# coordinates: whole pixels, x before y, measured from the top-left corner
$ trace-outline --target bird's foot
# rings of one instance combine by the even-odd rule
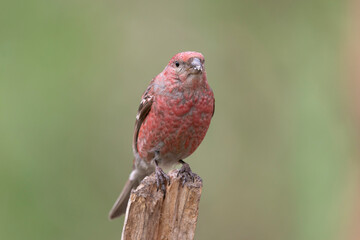
[[[155,171],[156,176],[157,190],[161,189],[165,197],[166,191],[166,182],[169,186],[170,182],[170,177],[158,166],[156,166]]]
[[[183,187],[185,183],[190,181],[194,182],[196,175],[191,170],[190,166],[182,160],[178,161],[183,164],[182,165],[181,169],[178,172],[177,177],[181,176],[180,177],[182,181],[182,185]]]

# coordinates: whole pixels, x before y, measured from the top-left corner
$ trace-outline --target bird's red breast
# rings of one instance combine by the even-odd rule
[[[136,149],[140,157],[145,160],[150,161],[154,158],[154,151],[159,151],[163,161],[177,161],[185,158],[194,152],[204,138],[209,126],[214,110],[214,96],[212,91],[208,84],[205,70],[203,66],[204,59],[202,54],[194,52],[184,52],[174,56],[162,73],[153,79],[142,98],[151,97],[152,104],[150,109],[142,123],[139,127],[136,144]],[[192,69],[187,69],[192,60],[201,62],[201,73],[195,72]],[[180,67],[176,67],[179,63]]]

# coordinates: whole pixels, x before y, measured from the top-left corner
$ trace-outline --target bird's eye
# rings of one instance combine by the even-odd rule
[[[180,65],[180,64],[177,60],[175,63],[176,68],[177,67],[181,66]]]

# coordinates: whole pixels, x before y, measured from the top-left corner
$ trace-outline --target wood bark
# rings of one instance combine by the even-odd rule
[[[165,197],[161,190],[157,190],[156,179],[155,174],[150,175],[144,179],[137,189],[132,191],[128,204],[125,219],[122,236],[122,240],[152,240],[164,240],[169,239],[174,240],[178,239],[185,240],[193,240],[195,232],[199,210],[199,205],[202,188],[202,181],[200,177],[196,175],[194,182],[186,182],[182,187],[182,180],[177,176],[178,170],[173,170],[168,174],[170,178],[170,183],[167,187]]]

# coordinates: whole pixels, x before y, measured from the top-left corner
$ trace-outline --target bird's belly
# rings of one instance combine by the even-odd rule
[[[179,107],[172,107],[167,105],[161,106],[155,106],[149,114],[143,124],[139,132],[138,141],[138,149],[140,157],[149,161],[153,159],[155,150],[160,153],[160,161],[165,162],[161,165],[176,163],[179,159],[184,159],[194,152],[204,138],[210,124],[213,106],[204,107],[199,101],[199,105],[193,103],[191,104],[184,104]]]
[[[180,159],[184,159],[194,152],[204,138],[210,123],[210,121],[205,121],[197,120],[198,116],[192,116],[190,115],[185,117],[178,121],[169,122],[169,127],[170,129],[161,141],[160,147],[161,145],[160,153],[162,158],[171,161],[172,159],[176,161]]]

